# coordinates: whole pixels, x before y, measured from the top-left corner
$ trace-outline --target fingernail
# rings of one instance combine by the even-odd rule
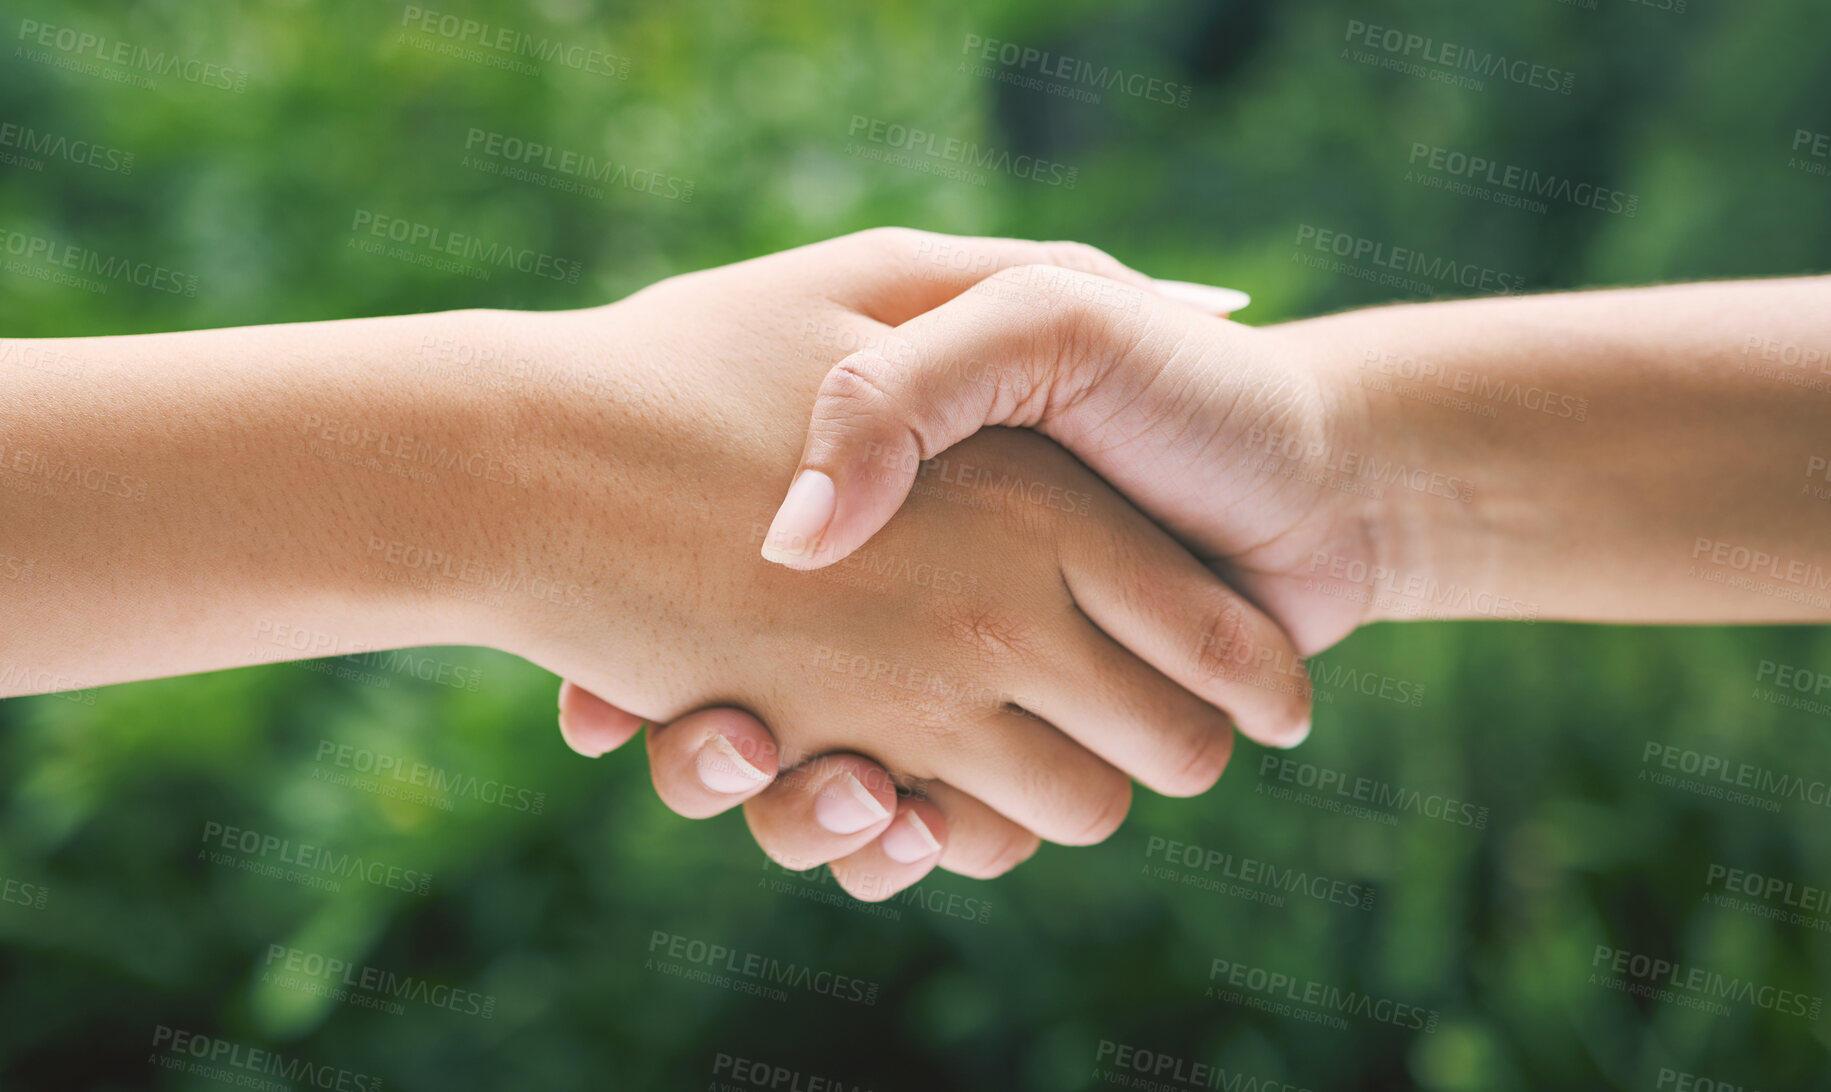
[[[828,783],[818,794],[815,804],[815,817],[820,826],[832,833],[843,835],[857,833],[888,817],[890,813],[850,772],[843,772]]]
[[[1307,717],[1287,742],[1282,745],[1287,749],[1295,748],[1306,740],[1311,731],[1312,721]]]
[[[915,811],[906,809],[880,837],[879,842],[886,855],[900,863],[909,864],[926,858],[940,851],[941,845]]]
[[[1155,285],[1159,294],[1178,302],[1210,314],[1225,315],[1245,308],[1251,303],[1249,294],[1233,289],[1180,281],[1155,279]]]
[[[800,472],[775,516],[761,552],[765,559],[781,565],[814,557],[820,539],[835,512],[836,489],[831,479],[819,470],[808,469]]]
[[[695,770],[700,781],[707,789],[717,794],[726,795],[749,791],[769,781],[769,776],[745,759],[724,734],[715,732],[701,746],[695,758]]]

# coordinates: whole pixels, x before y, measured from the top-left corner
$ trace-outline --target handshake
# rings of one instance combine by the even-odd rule
[[[572,312],[475,311],[152,335],[0,342],[0,356],[23,364],[0,401],[0,467],[22,494],[0,518],[0,696],[231,667],[270,659],[247,635],[278,622],[346,649],[471,643],[508,650],[561,674],[560,728],[575,750],[599,756],[644,729],[657,792],[679,814],[703,818],[740,803],[764,851],[790,868],[826,863],[858,898],[885,899],[937,866],[978,878],[1005,872],[1046,840],[1087,845],[1113,833],[1130,807],[1131,783],[1185,797],[1215,785],[1241,732],[1263,746],[1294,747],[1311,728],[1304,660],[1370,621],[1416,618],[1693,622],[1818,621],[1827,618],[1824,413],[1750,346],[1831,344],[1831,279],[1810,277],[1394,306],[1253,329],[1224,320],[1238,293],[1151,279],[1082,244],[958,238],[886,228],[663,281],[614,304]]]
[[[1234,291],[1149,279],[1091,247],[878,230],[661,283],[608,308],[555,317],[584,367],[601,346],[636,346],[644,440],[602,470],[628,476],[616,529],[633,541],[602,560],[619,575],[620,647],[589,661],[535,647],[520,650],[570,677],[559,695],[562,734],[581,754],[602,755],[644,728],[657,792],[680,815],[703,818],[742,802],[753,834],[772,859],[798,869],[829,862],[838,882],[860,899],[885,899],[939,866],[975,878],[997,875],[1031,855],[1041,838],[1079,846],[1107,838],[1128,812],[1132,779],[1165,795],[1192,796],[1213,787],[1232,755],[1234,728],[1266,746],[1293,747],[1310,732],[1310,692],[1301,657],[1332,644],[1370,616],[1367,573],[1382,569],[1379,465],[1363,408],[1294,340],[1222,320],[1246,299]]]

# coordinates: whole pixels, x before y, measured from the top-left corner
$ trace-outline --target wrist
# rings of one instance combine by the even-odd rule
[[[1337,482],[1338,524],[1353,530],[1344,538],[1358,544],[1353,557],[1320,559],[1316,567],[1361,587],[1356,599],[1366,604],[1365,622],[1414,618],[1427,611],[1428,590],[1442,580],[1443,543],[1465,532],[1471,508],[1480,499],[1468,474],[1451,460],[1429,376],[1417,379],[1419,361],[1385,334],[1390,328],[1380,312],[1367,311],[1264,328],[1274,352],[1311,385],[1322,422],[1318,478]]]
[[[587,596],[572,570],[555,565],[531,531],[553,517],[556,479],[565,472],[552,425],[570,390],[544,353],[542,315],[504,311],[464,311],[377,320],[366,332],[370,348],[358,366],[348,369],[299,412],[300,451],[336,485],[327,520],[341,527],[342,552],[333,575],[347,610],[369,624],[387,644],[474,644],[513,650],[542,604],[577,603]]]

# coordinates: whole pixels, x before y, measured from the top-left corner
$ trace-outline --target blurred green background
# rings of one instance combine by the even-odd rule
[[[1170,1088],[1483,1090],[1831,1087],[1825,1020],[1731,1000],[1719,1014],[1611,989],[1598,945],[1816,996],[1831,982],[1831,913],[1798,892],[1831,886],[1825,811],[1794,799],[1770,811],[1655,783],[1649,742],[1805,777],[1831,777],[1831,705],[1772,700],[1777,665],[1831,672],[1831,642],[1813,629],[1618,629],[1489,623],[1376,626],[1325,655],[1315,736],[1283,766],[1245,742],[1218,789],[1194,802],[1140,796],[1126,827],[1098,848],[1046,848],[1017,872],[987,884],[940,874],[881,911],[846,901],[827,876],[766,866],[737,815],[688,823],[655,801],[639,748],[586,762],[558,742],[551,675],[478,649],[276,666],[0,703],[0,1088],[252,1087],[982,1089]],[[1831,235],[1831,184],[1794,138],[1831,130],[1831,8],[1801,0],[1742,6],[1712,0],[1263,2],[673,3],[268,0],[238,4],[6,1],[0,79],[0,230],[194,275],[194,295],[108,281],[106,292],[51,282],[31,255],[0,254],[4,333],[29,337],[134,332],[487,306],[552,309],[609,301],[662,277],[881,224],[1094,242],[1150,273],[1249,289],[1254,323],[1461,289],[1381,283],[1307,260],[1304,225],[1499,271],[1537,289],[1821,270]],[[352,218],[367,209],[581,260],[576,284],[498,270],[483,280],[355,250]],[[1573,74],[1569,94],[1490,76],[1477,89],[1382,64],[1395,55],[1347,40],[1355,21]],[[1350,1014],[1337,1026],[1212,995],[1214,959],[1431,1012],[1430,1022]],[[1421,181],[1418,144],[1588,184],[1634,200],[1599,209],[1562,196],[1526,207]],[[869,138],[881,121],[1060,166],[1041,180],[999,167],[935,174],[936,158]],[[305,844],[431,878],[423,894],[345,876],[336,890],[259,873]],[[699,943],[821,972],[762,996],[690,977]],[[1328,777],[1370,778],[1399,801],[1370,818],[1276,793]],[[562,166],[514,178],[488,133],[617,166],[588,187]],[[372,761],[424,765],[446,784],[426,801],[338,782]],[[327,959],[407,986],[398,1012],[328,995]],[[1419,814],[1440,795],[1486,809],[1480,829]],[[1792,893],[1725,896],[1730,869],[1782,879]],[[223,850],[221,827],[289,841],[289,850]]]

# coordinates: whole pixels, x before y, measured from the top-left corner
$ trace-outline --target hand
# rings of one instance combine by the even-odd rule
[[[1217,776],[1230,742],[1225,718],[1151,667],[1230,709],[1246,731],[1285,741],[1302,731],[1308,695],[1300,680],[1277,690],[1239,685],[1231,659],[1241,647],[1289,649],[1273,627],[1051,445],[1016,435],[983,438],[962,450],[962,477],[933,498],[921,498],[861,565],[812,579],[755,562],[773,485],[788,468],[816,384],[830,362],[998,265],[1037,257],[1037,245],[993,243],[923,254],[929,236],[874,233],[663,283],[611,308],[542,317],[520,338],[564,366],[616,377],[612,417],[597,402],[556,407],[545,451],[574,491],[553,505],[566,518],[533,520],[522,550],[563,559],[568,572],[624,573],[589,624],[562,611],[539,611],[504,642],[650,719],[664,719],[710,701],[734,699],[779,728],[786,766],[841,745],[868,751],[905,775],[941,780],[928,793],[952,827],[943,863],[978,873],[1030,828],[1063,842],[1102,838],[1124,813],[1127,771],[1168,792],[1201,791]],[[853,852],[890,823],[888,807],[866,827],[793,856],[803,865]],[[765,848],[789,816],[772,813],[773,788],[746,807]],[[805,812],[833,783],[809,778],[782,795]],[[1143,656],[1131,655],[1089,624],[1083,613]],[[1085,748],[1007,702],[1052,721]]]
[[[952,458],[950,447],[987,425],[1029,426],[1059,441],[1207,561],[1276,620],[1307,656],[1338,641],[1366,618],[1364,587],[1330,574],[1365,573],[1374,562],[1377,482],[1340,466],[1357,467],[1357,407],[1320,379],[1316,367],[1275,334],[1227,322],[1151,290],[1149,280],[1096,251],[1083,272],[1024,265],[1003,270],[839,362],[821,384],[797,474],[831,480],[835,503],[816,512],[785,503],[775,528],[801,549],[764,555],[801,570],[829,566],[848,557],[879,530],[916,484]],[[1274,661],[1241,666],[1275,675],[1286,667]],[[1330,558],[1329,571],[1317,577],[1317,558]]]

